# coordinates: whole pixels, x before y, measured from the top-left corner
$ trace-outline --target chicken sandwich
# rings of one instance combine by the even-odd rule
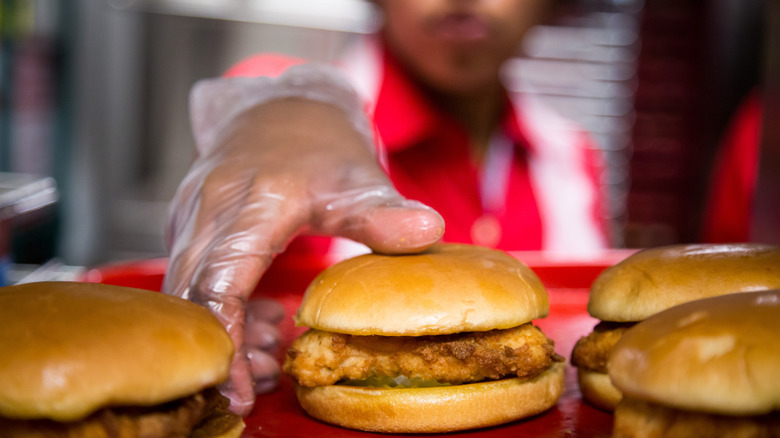
[[[297,324],[310,327],[290,348],[283,369],[296,380],[297,396],[304,410],[319,420],[349,428],[380,432],[403,433],[444,432],[497,425],[543,412],[556,404],[563,391],[563,358],[554,352],[554,344],[531,321],[546,316],[549,309],[547,293],[539,278],[525,265],[504,252],[468,245],[440,244],[420,254],[395,256],[369,254],[352,258],[328,268],[310,284],[296,317]]]
[[[751,438],[780,436],[780,314],[780,290],[725,295],[682,304],[657,314],[638,324],[624,335],[616,345],[608,366],[608,373],[615,385],[624,395],[616,409],[613,436],[617,438],[670,438],[697,437]]]
[[[145,438],[170,437],[237,438],[245,426],[242,418],[228,411],[229,401],[214,387],[227,379],[234,349],[232,341],[219,321],[206,309],[183,299],[155,292],[99,284],[71,282],[41,282],[0,288],[0,435],[16,437],[100,438],[104,437]]]
[[[612,384],[607,374],[607,364],[613,348],[623,334],[638,322],[670,307],[698,299],[732,293],[751,292],[780,288],[780,247],[754,243],[736,244],[704,244],[672,245],[641,250],[602,272],[592,285],[588,305],[590,315],[601,320],[590,334],[577,341],[572,353],[571,363],[577,367],[579,387],[586,401],[607,411],[613,410],[623,395]]]

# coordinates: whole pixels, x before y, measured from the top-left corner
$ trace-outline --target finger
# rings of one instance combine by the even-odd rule
[[[235,413],[242,416],[246,416],[250,414],[254,405],[254,397],[253,380],[246,350],[242,349],[237,351],[231,364],[230,371],[230,378],[219,387],[220,393],[230,401],[230,410]]]
[[[251,318],[247,318],[247,323],[245,329],[245,342],[248,347],[252,347],[270,352],[276,349],[279,345],[280,335],[279,329],[274,325],[262,320],[252,320]]]
[[[237,178],[245,182],[223,189],[203,194],[205,205],[221,205],[210,201],[212,197],[231,199],[229,208],[218,208],[222,213],[213,218],[214,212],[204,213],[207,222],[219,224],[212,243],[204,252],[204,258],[196,274],[199,283],[207,283],[215,294],[240,294],[246,301],[253,291],[260,277],[271,263],[275,254],[281,252],[302,227],[309,216],[310,207],[307,198],[306,191],[293,182],[276,180],[272,181],[264,180],[257,172]],[[240,206],[240,210],[234,210],[236,205]],[[196,227],[202,229],[203,225]]]
[[[190,286],[196,272],[209,248],[218,237],[219,223],[219,215],[240,207],[241,203],[236,201],[247,184],[242,181],[232,181],[221,183],[227,172],[210,160],[196,160],[185,179],[180,185],[170,205],[170,216],[167,223],[166,236],[170,250],[170,256],[162,288],[164,292],[190,300]],[[204,178],[208,179],[209,183],[205,182]]]
[[[247,321],[264,321],[273,324],[277,324],[281,322],[285,314],[284,306],[276,300],[268,298],[256,298],[249,301],[247,305]]]
[[[393,254],[423,251],[439,241],[443,234],[445,225],[442,217],[434,210],[412,201],[407,201],[401,206],[383,206],[375,208],[357,218],[357,222],[364,222],[356,227],[352,227],[346,231],[349,238],[364,243],[376,252]]]
[[[269,354],[261,350],[252,348],[248,348],[248,354],[247,356],[249,360],[251,373],[254,381],[254,394],[261,394],[271,391],[277,384],[281,373],[280,367],[276,360]]]
[[[180,183],[169,206],[169,214],[165,229],[166,239],[166,243],[169,248],[173,247],[174,239],[178,239],[181,235],[186,223],[190,221],[191,218],[195,217],[198,206],[198,199],[197,195],[202,185],[198,182],[202,180],[203,172],[207,172],[214,164],[209,165],[208,160],[196,160]]]
[[[162,286],[162,292],[188,299],[190,298],[190,285],[202,255],[209,240],[203,236],[212,234],[206,230],[202,230],[203,235],[194,241],[190,239],[193,229],[195,216],[179,211],[176,217],[170,218],[168,234],[170,253]],[[182,209],[175,199],[172,206],[180,210]]]
[[[191,299],[191,295],[190,288],[192,280],[195,276],[195,272],[198,267],[207,243],[205,239],[201,239],[193,242],[187,242],[185,238],[175,242],[168,261],[161,291],[165,293],[177,296],[186,299]]]
[[[231,407],[236,413],[244,413],[253,406],[254,400],[253,380],[251,376],[251,362],[247,356],[245,333],[246,311],[248,299],[260,278],[272,261],[274,253],[283,248],[300,227],[300,219],[303,215],[296,212],[303,206],[288,197],[271,195],[264,191],[247,198],[241,214],[224,223],[218,233],[219,238],[207,249],[206,254],[196,273],[193,288],[193,300],[204,305],[214,313],[226,328],[236,346],[244,355],[237,355],[233,362],[228,388]]]
[[[255,395],[249,361],[245,344],[245,329],[247,300],[257,280],[270,262],[270,257],[260,254],[235,254],[231,256],[225,255],[224,250],[219,250],[221,257],[213,252],[208,256],[192,287],[193,293],[192,299],[210,309],[226,329],[237,349],[231,365],[229,378],[222,388],[222,392],[230,401],[230,409],[240,415],[247,415],[253,408]]]
[[[325,208],[323,226],[327,231],[365,244],[377,252],[388,253],[400,253],[419,252],[433,245],[441,239],[445,227],[443,219],[436,211],[419,202],[405,199],[392,190],[383,189],[371,191],[371,196],[356,198],[351,202],[342,201],[338,204],[331,203]]]

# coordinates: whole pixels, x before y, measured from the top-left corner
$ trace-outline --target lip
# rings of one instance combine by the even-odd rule
[[[454,42],[473,42],[488,39],[491,33],[490,28],[487,22],[476,15],[465,13],[452,13],[432,21],[430,29],[433,35],[444,40]]]

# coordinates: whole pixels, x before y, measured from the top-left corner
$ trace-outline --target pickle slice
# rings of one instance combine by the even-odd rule
[[[345,380],[338,383],[342,385],[369,387],[413,388],[424,387],[433,387],[450,386],[450,383],[443,383],[433,379],[425,379],[418,377],[411,378],[402,375],[400,376],[372,376],[365,379],[353,380]]]

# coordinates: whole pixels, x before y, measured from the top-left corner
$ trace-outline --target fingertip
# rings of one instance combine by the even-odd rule
[[[235,354],[232,362],[230,366],[230,374],[228,380],[222,383],[219,387],[220,391],[230,402],[230,410],[238,415],[245,416],[249,414],[253,408],[255,400],[255,395],[253,389],[253,382],[250,362],[244,349],[240,348]]]
[[[243,417],[247,417],[251,412],[254,406],[254,397],[250,400],[245,400],[233,398],[229,397],[230,403],[229,410],[234,413]]]
[[[271,378],[259,380],[255,382],[255,394],[259,395],[268,393],[275,389],[278,383],[278,377],[276,378]]]
[[[230,403],[229,410],[240,416],[245,417],[249,415],[254,407],[255,397],[251,382],[243,383],[238,387],[232,378],[219,387],[221,394],[227,398]]]
[[[253,382],[254,393],[259,394],[267,392],[273,389],[276,385],[281,374],[281,368],[278,362],[270,355],[265,352],[255,348],[248,348],[248,355]]]
[[[442,238],[445,227],[444,221],[441,215],[433,209],[413,201],[408,201],[401,207],[381,207],[373,211],[367,222],[365,243],[376,252],[392,254],[414,253],[424,251],[438,242]]]

